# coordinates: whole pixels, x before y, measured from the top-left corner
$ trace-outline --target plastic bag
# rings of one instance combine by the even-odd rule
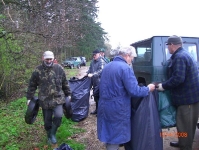
[[[72,117],[71,119],[76,122],[78,122],[84,119],[88,116],[89,108],[89,101],[91,85],[91,79],[88,77],[84,77],[81,79],[79,79],[74,77],[69,80],[69,85],[72,92],[71,101],[72,113],[73,111]]]
[[[131,140],[128,142],[124,144],[125,148],[125,150],[163,150],[163,141],[161,137],[160,136],[161,130],[159,118],[157,103],[158,98],[157,91],[153,91],[155,92],[150,92],[148,96],[143,98],[132,98],[132,106],[131,125]]]
[[[174,127],[176,126],[176,109],[172,104],[171,100],[170,93],[169,91],[165,91],[163,92],[158,92],[159,97],[159,101],[158,108],[160,119],[161,128],[165,128]]]
[[[54,150],[73,150],[70,146],[64,143],[62,144],[57,148]]]

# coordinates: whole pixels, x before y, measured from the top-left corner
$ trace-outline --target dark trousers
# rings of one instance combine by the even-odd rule
[[[119,150],[119,144],[106,144],[106,150]]]
[[[94,101],[98,103],[99,99],[99,96],[94,96]]]
[[[96,111],[98,107],[99,96],[94,96],[94,100],[96,103]]]
[[[189,105],[185,105],[179,106],[177,108],[176,120],[177,126],[177,134],[179,141],[180,150],[192,150],[192,145],[195,134],[196,127],[198,119],[199,109],[199,102]]]
[[[55,108],[51,109],[42,109],[44,122],[44,126],[46,131],[50,130],[52,128],[52,124],[53,124],[58,127],[61,125],[61,122],[63,114],[63,109],[62,105],[57,105]]]

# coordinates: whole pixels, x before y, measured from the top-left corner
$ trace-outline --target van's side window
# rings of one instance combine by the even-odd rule
[[[183,47],[185,50],[189,50],[188,51],[196,62],[197,62],[197,51],[196,44],[189,43],[185,43],[184,42]],[[166,60],[170,59],[171,55],[168,50],[167,45],[165,45],[166,59]]]
[[[137,55],[136,60],[137,64],[139,62],[150,64],[148,63],[152,62],[152,52],[150,47],[137,47],[136,49],[137,51]]]

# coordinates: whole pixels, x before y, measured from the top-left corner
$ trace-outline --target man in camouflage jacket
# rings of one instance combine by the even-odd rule
[[[42,64],[38,66],[32,74],[31,78],[30,79],[28,88],[27,93],[27,100],[28,100],[27,104],[28,106],[30,101],[34,96],[35,92],[38,87],[38,95],[39,103],[42,108],[43,115],[44,121],[44,126],[47,133],[49,143],[54,144],[58,143],[57,142],[56,137],[56,132],[61,123],[63,113],[63,109],[62,106],[65,102],[65,97],[68,96],[70,97],[71,93],[68,82],[66,78],[66,75],[63,69],[59,64],[55,64],[53,63],[54,55],[51,51],[45,51],[43,55],[43,60]]]

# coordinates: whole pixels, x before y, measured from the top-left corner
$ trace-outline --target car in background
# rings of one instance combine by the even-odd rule
[[[80,55],[81,61],[81,66],[86,66],[86,58],[81,56]]]
[[[74,60],[80,64],[80,67],[84,65],[82,65],[82,61],[81,57],[72,57]]]
[[[64,61],[63,61],[61,65],[64,67],[67,67],[71,69],[75,68],[79,68],[77,69],[81,68],[81,58],[79,57],[71,57],[69,58],[68,58]]]

